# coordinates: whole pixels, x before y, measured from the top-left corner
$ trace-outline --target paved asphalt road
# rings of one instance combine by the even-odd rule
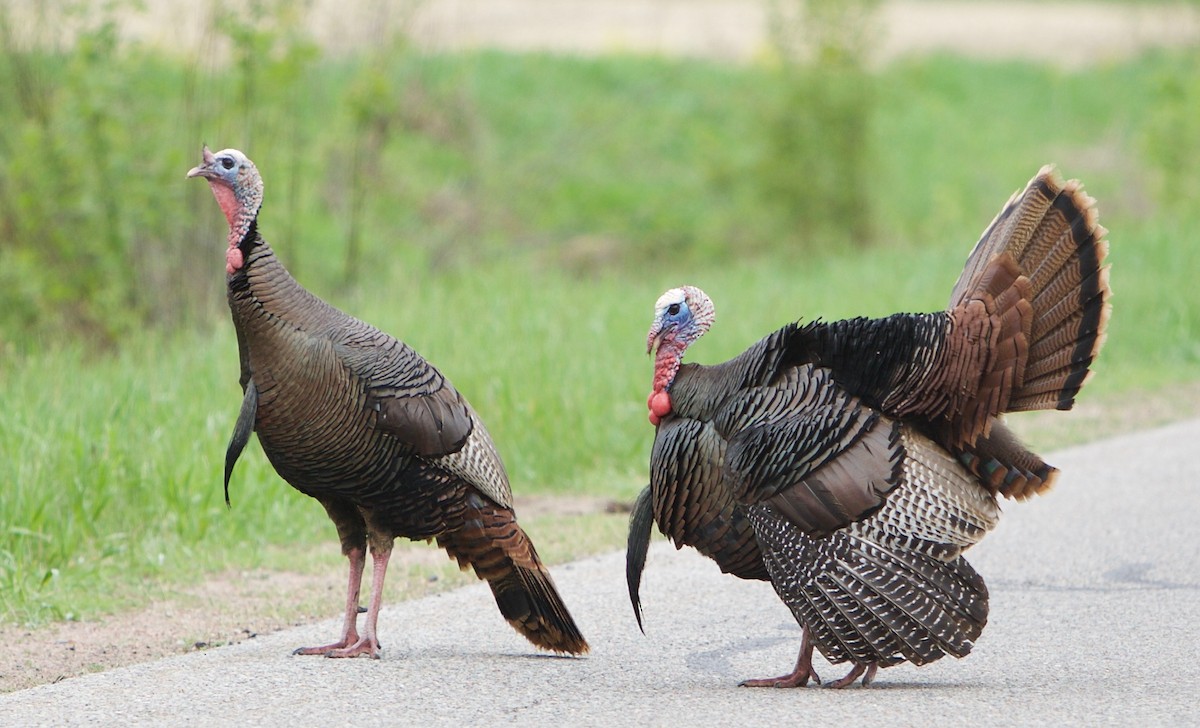
[[[991,621],[971,656],[917,669],[906,665],[881,671],[871,688],[775,690],[737,688],[738,679],[778,674],[791,669],[800,631],[768,586],[722,576],[709,561],[658,542],[649,555],[644,591],[648,635],[638,633],[625,594],[622,554],[611,554],[556,568],[557,582],[594,649],[586,659],[566,659],[537,654],[502,622],[484,585],[391,606],[380,619],[385,658],[338,661],[289,655],[291,647],[323,641],[337,631],[336,621],[299,628],[231,646],[96,674],[0,696],[0,725],[508,725],[958,725],[1200,725],[1198,702],[1200,630],[1200,456],[1200,419],[1056,453],[1052,459],[1065,473],[1054,492],[1027,504],[1008,504],[1000,528],[972,552],[972,560],[992,588]],[[832,679],[843,670],[820,663],[821,674]]]

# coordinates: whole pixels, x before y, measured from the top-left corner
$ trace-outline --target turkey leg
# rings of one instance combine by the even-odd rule
[[[810,678],[820,685],[821,679],[812,666],[812,656],[814,646],[810,638],[808,627],[803,627],[802,632],[802,641],[797,662],[794,670],[790,674],[774,678],[758,679],[749,679],[741,682],[739,686],[752,687],[765,687],[788,688],[806,686]]]
[[[384,581],[388,563],[392,549],[389,542],[385,548],[371,547],[373,564],[371,601],[366,616],[363,634],[356,642],[350,643],[348,638],[346,646],[326,652],[324,656],[336,658],[354,657],[364,653],[375,659],[379,659],[380,646],[377,637],[377,620],[382,601]],[[359,576],[364,566],[360,555]]]
[[[331,644],[313,647],[303,647],[295,649],[293,654],[300,655],[323,655],[339,649],[345,648],[358,642],[357,623],[357,617],[359,610],[359,597],[361,585],[361,580],[365,564],[365,547],[358,546],[350,550],[347,554],[349,562],[349,574],[346,607],[342,634],[339,641]]]

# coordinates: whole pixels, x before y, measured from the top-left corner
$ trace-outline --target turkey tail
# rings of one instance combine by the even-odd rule
[[[1024,367],[1013,373],[1002,410],[1070,409],[1105,339],[1110,310],[1109,268],[1104,263],[1108,251],[1107,232],[1099,223],[1094,199],[1087,195],[1077,180],[1063,182],[1052,166],[1043,167],[1024,190],[1015,195],[986,230],[970,256],[951,296],[951,310],[975,299],[995,301],[999,310],[1032,307],[1019,332],[1011,324],[1001,323],[1000,342],[1006,342],[998,351],[1000,357],[1025,358]],[[1011,278],[1011,290],[1003,288]]]
[[[989,434],[978,437],[976,442],[963,448],[958,456],[961,463],[986,486],[994,493],[1021,500],[1050,489],[1057,478],[1058,470],[1027,449],[1016,436],[1003,422],[996,420],[992,424]]]
[[[559,595],[549,573],[538,556],[533,544],[517,523],[513,512],[473,493],[467,496],[467,510],[460,528],[438,536],[438,544],[457,560],[462,569],[472,567],[478,577],[488,582],[500,611],[511,626],[536,646],[553,652],[578,655],[588,652],[589,647]]]

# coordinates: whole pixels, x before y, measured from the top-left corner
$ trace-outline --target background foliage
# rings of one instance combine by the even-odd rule
[[[122,40],[118,18],[138,10],[128,3],[46,2],[41,23],[73,22],[75,43],[36,43],[0,9],[0,612],[0,618],[30,620],[79,614],[79,594],[104,590],[117,606],[136,600],[140,578],[188,578],[196,569],[260,563],[276,548],[333,541],[322,510],[280,482],[256,447],[249,448],[235,476],[232,512],[220,499],[221,457],[239,402],[235,346],[223,302],[224,222],[203,183],[183,179],[203,143],[246,150],[267,179],[262,229],[299,280],[340,307],[402,337],[443,369],[483,415],[505,458],[517,492],[629,497],[643,484],[650,441],[643,405],[650,372],[643,345],[651,303],[664,288],[686,282],[702,285],[718,303],[719,327],[694,349],[698,362],[727,358],[784,321],[941,308],[972,242],[1008,196],[1049,160],[1087,183],[1111,232],[1116,314],[1097,378],[1084,398],[1165,391],[1200,379],[1200,299],[1193,281],[1200,213],[1200,48],[1069,71],[1032,64],[931,56],[868,70],[857,61],[871,4],[779,3],[778,43],[757,63],[741,66],[625,55],[591,58],[486,52],[426,56],[383,27],[377,42],[357,53],[331,56],[306,35],[295,4],[266,0],[237,6],[207,5],[207,53],[189,58]],[[823,30],[797,39],[786,24],[807,12]]]

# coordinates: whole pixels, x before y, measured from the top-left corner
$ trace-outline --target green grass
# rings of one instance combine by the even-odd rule
[[[221,476],[224,448],[240,401],[232,327],[224,324],[209,332],[133,339],[114,356],[88,356],[72,345],[22,359],[9,369],[0,393],[8,409],[0,424],[0,480],[7,484],[0,526],[0,598],[5,618],[24,621],[87,615],[130,606],[146,596],[142,581],[175,583],[229,568],[289,565],[282,547],[323,545],[328,558],[337,555],[333,531],[321,508],[280,481],[254,444],[234,471],[231,511],[222,503]],[[651,305],[661,289],[686,280],[704,286],[718,303],[718,325],[695,348],[692,360],[713,362],[735,354],[762,334],[796,316],[840,316],[933,308],[948,292],[966,245],[953,250],[830,257],[805,265],[700,266],[687,275],[658,273],[586,281],[531,267],[499,266],[418,281],[391,296],[351,297],[339,303],[407,340],[445,371],[484,416],[505,459],[517,494],[587,495],[629,500],[644,483],[652,432],[645,420],[644,397],[651,373],[643,342]],[[1182,267],[1172,265],[1171,246],[1150,241],[1141,248],[1160,263],[1141,258],[1116,268],[1119,297],[1110,338],[1085,402],[1200,379],[1196,306],[1162,302],[1160,283],[1184,285]],[[529,526],[548,558],[580,555],[573,522],[562,532],[544,517]],[[596,540],[595,547],[620,544],[619,532]],[[1153,321],[1164,334],[1144,333],[1141,321]],[[1156,275],[1138,277],[1140,266],[1152,267]]]
[[[718,324],[689,357],[707,363],[727,358],[787,320],[940,309],[972,243],[1006,198],[1048,160],[1085,181],[1111,231],[1115,310],[1109,340],[1083,401],[1126,402],[1200,380],[1200,301],[1191,278],[1200,213],[1163,180],[1188,181],[1161,168],[1172,139],[1196,131],[1190,55],[1161,55],[1074,73],[940,57],[881,70],[869,128],[874,175],[860,195],[877,237],[872,248],[817,248],[766,204],[755,180],[766,154],[761,127],[782,80],[772,70],[632,57],[577,59],[496,53],[313,62],[302,86],[261,84],[252,109],[239,105],[233,70],[202,73],[176,60],[133,53],[107,67],[74,59],[34,58],[42,75],[63,81],[46,122],[8,118],[0,127],[0,325],[0,620],[23,622],[89,616],[137,604],[155,590],[230,568],[287,568],[296,553],[318,553],[321,568],[337,562],[334,532],[318,505],[282,484],[253,443],[234,472],[229,511],[220,494],[224,449],[240,403],[233,329],[221,307],[223,221],[204,185],[182,175],[197,160],[199,142],[245,148],[265,172],[268,196],[260,227],[303,283],[334,304],[406,340],[443,370],[481,413],[501,450],[517,494],[631,497],[645,481],[651,437],[644,404],[651,371],[643,346],[652,303],[665,287],[700,284],[717,302]],[[527,526],[546,557],[557,560],[621,542],[619,517],[541,518]],[[348,222],[354,193],[362,205],[357,227]],[[1088,437],[1083,431],[1050,441],[1058,444]]]

